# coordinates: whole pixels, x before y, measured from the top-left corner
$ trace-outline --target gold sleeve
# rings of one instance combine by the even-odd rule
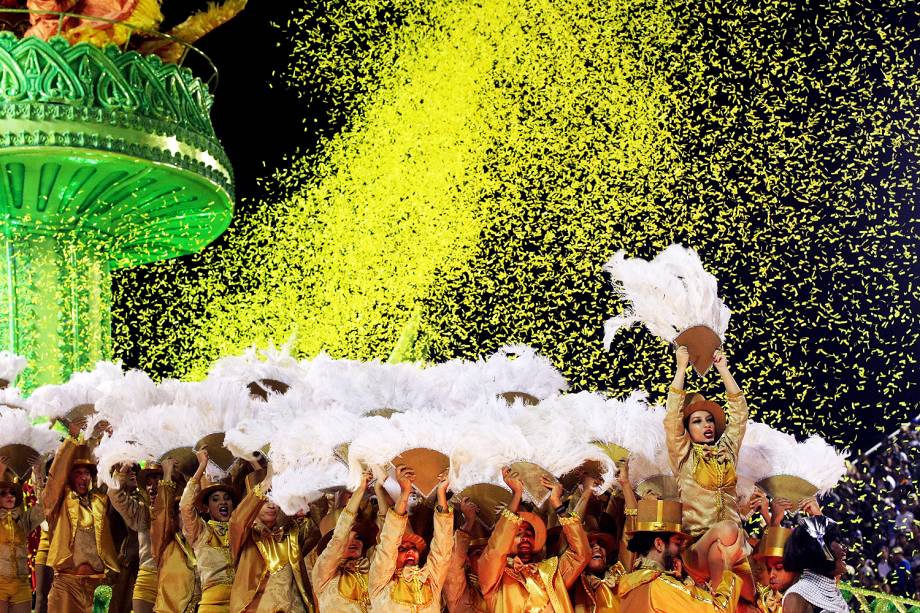
[[[335,578],[347,544],[349,536],[355,521],[355,514],[344,508],[337,520],[331,539],[323,551],[317,558],[312,570],[311,577],[315,591],[318,592],[325,588],[327,584]],[[372,544],[368,542],[368,549]]]
[[[732,394],[727,394],[727,401],[729,412],[725,431],[720,439],[720,443],[724,444],[731,453],[737,462],[737,460],[741,445],[746,431],[746,427],[749,416],[749,408],[742,392]]]
[[[372,599],[377,593],[388,585],[396,571],[396,562],[399,545],[402,539],[408,520],[408,514],[400,515],[391,509],[387,514],[370,567],[368,577],[368,592]]]
[[[432,590],[441,591],[447,572],[453,546],[453,525],[454,513],[450,510],[446,512],[434,512],[434,532],[428,557],[425,566],[429,578],[433,583]]]
[[[586,531],[580,518],[576,515],[560,518],[560,522],[568,545],[567,549],[559,559],[559,571],[567,589],[572,587],[589,562],[591,551]]]
[[[522,520],[519,516],[505,509],[502,513],[491,535],[484,551],[480,558],[478,566],[481,592],[485,596],[498,587],[519,525]]]
[[[692,446],[683,422],[682,411],[685,392],[670,387],[666,402],[666,411],[664,419],[664,428],[665,432],[670,464],[675,475],[679,474],[680,468],[690,455]]]
[[[50,525],[55,525],[66,490],[69,474],[77,448],[77,442],[68,437],[60,446],[52,463],[46,483],[41,495],[41,499],[46,519]]]

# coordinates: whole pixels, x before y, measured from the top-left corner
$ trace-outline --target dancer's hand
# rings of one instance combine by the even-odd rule
[[[512,471],[509,467],[505,467],[502,471],[502,476],[505,483],[511,490],[513,494],[519,494],[523,492],[523,482],[516,471]]]
[[[542,486],[550,490],[550,494],[549,501],[552,507],[553,508],[557,508],[563,505],[562,499],[563,487],[561,483],[544,474],[541,477],[540,481]]]
[[[676,351],[676,365],[679,370],[685,370],[689,366],[690,360],[689,352],[686,346],[679,346]]]
[[[713,364],[719,372],[728,371],[728,362],[726,357],[721,350],[716,350],[713,355]]]

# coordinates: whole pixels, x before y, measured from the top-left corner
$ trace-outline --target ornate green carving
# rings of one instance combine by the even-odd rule
[[[214,99],[205,84],[184,67],[164,63],[157,57],[111,47],[101,49],[85,43],[71,45],[64,39],[19,38],[0,32],[0,225],[3,254],[0,258],[0,328],[4,333],[3,345],[29,357],[32,364],[24,379],[25,387],[59,380],[110,355],[110,270],[197,252],[228,228],[233,213],[233,176],[231,167],[215,135],[209,114]]]

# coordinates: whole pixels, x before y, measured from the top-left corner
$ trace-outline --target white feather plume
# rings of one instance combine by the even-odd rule
[[[614,335],[621,329],[640,323],[656,336],[671,343],[685,329],[700,325],[708,326],[723,339],[729,323],[731,312],[718,296],[718,280],[705,270],[695,250],[672,244],[650,261],[639,258],[627,258],[621,249],[604,265],[604,270],[610,274],[615,293],[628,304],[624,313],[605,322],[604,346],[609,348]]]
[[[482,369],[482,376],[486,385],[490,386],[492,395],[508,392],[523,392],[542,400],[568,389],[568,384],[562,375],[548,359],[540,355],[531,347],[524,345],[509,345],[501,348],[484,362]]]
[[[777,456],[769,474],[764,476],[788,475],[801,478],[817,488],[819,496],[825,494],[834,488],[847,472],[846,460],[849,454],[845,451],[838,451],[821,437],[813,435],[804,441],[797,443],[792,453]]]
[[[222,357],[214,363],[208,373],[208,380],[220,379],[234,381],[245,386],[254,381],[265,379],[272,379],[284,383],[292,388],[296,388],[304,379],[305,375],[296,359],[290,355],[290,347],[286,346],[279,349],[272,347],[265,349],[249,348],[242,355]]]
[[[28,361],[23,357],[9,351],[0,351],[0,379],[6,380],[10,386],[14,386],[17,378],[28,365]]]
[[[0,391],[0,406],[3,406],[20,409],[29,412],[28,400],[22,397],[20,390],[17,388],[12,386]]]
[[[189,422],[197,422],[198,406],[171,403],[152,406],[142,412],[125,415],[120,427],[116,434],[124,440],[140,443],[149,454],[149,458],[138,458],[156,460],[167,452],[180,447],[191,447],[204,435],[194,428],[189,426]]]
[[[480,483],[488,483],[505,487],[501,474],[502,468],[521,458],[522,450],[528,451],[531,445],[513,416],[516,411],[526,410],[518,405],[510,410],[505,401],[493,396],[478,406],[470,407],[462,413],[456,413],[454,429],[456,440],[451,458],[452,470],[451,491],[459,492],[467,487]]]
[[[5,407],[0,407],[0,447],[13,444],[20,444],[29,446],[43,456],[56,450],[60,443],[61,437],[60,433],[50,429],[47,424],[36,426],[32,424],[28,414],[21,410]]]
[[[583,392],[576,394],[561,396],[559,402],[568,414],[579,437],[588,441],[597,441],[614,444],[630,451],[632,455],[643,455],[647,458],[652,459],[664,443],[663,415],[661,410],[650,407],[647,402],[647,394],[643,392],[635,392],[623,400],[610,399],[596,393]]]
[[[302,415],[314,415],[313,399],[303,393],[305,387],[299,386],[282,395],[276,394],[269,395],[267,401],[259,404],[253,410],[253,416],[242,420],[226,432],[224,444],[237,457],[248,459],[254,458],[254,452],[271,443],[276,434],[280,434],[282,440],[289,436],[296,436],[294,429],[296,420]]]
[[[740,479],[745,479],[755,483],[769,476],[776,474],[777,466],[786,463],[786,458],[795,457],[797,442],[794,436],[784,433],[765,424],[759,422],[749,421],[747,425],[744,439],[739,454],[737,472]]]
[[[99,481],[114,489],[119,488],[114,474],[115,469],[118,465],[126,463],[134,464],[143,460],[151,460],[151,455],[142,441],[129,440],[119,433],[103,438],[93,452],[97,461],[98,477]]]
[[[98,387],[101,393],[95,404],[96,413],[88,419],[86,431],[91,432],[96,424],[102,421],[107,421],[112,428],[117,430],[126,414],[142,412],[148,407],[158,404],[163,400],[162,394],[156,384],[145,372],[136,369],[127,371],[120,378],[103,381]]]

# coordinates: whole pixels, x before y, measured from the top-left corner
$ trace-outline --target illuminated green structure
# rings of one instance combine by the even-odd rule
[[[209,116],[213,98],[206,84],[185,68],[149,56],[111,46],[103,49],[84,43],[72,45],[60,37],[47,42],[33,37],[21,39],[8,32],[0,33],[0,227],[3,239],[0,260],[0,346],[26,356],[31,364],[20,383],[26,388],[65,379],[72,371],[88,368],[111,355],[111,271],[197,252],[223,232],[231,220],[234,202],[232,169],[216,137]]]

